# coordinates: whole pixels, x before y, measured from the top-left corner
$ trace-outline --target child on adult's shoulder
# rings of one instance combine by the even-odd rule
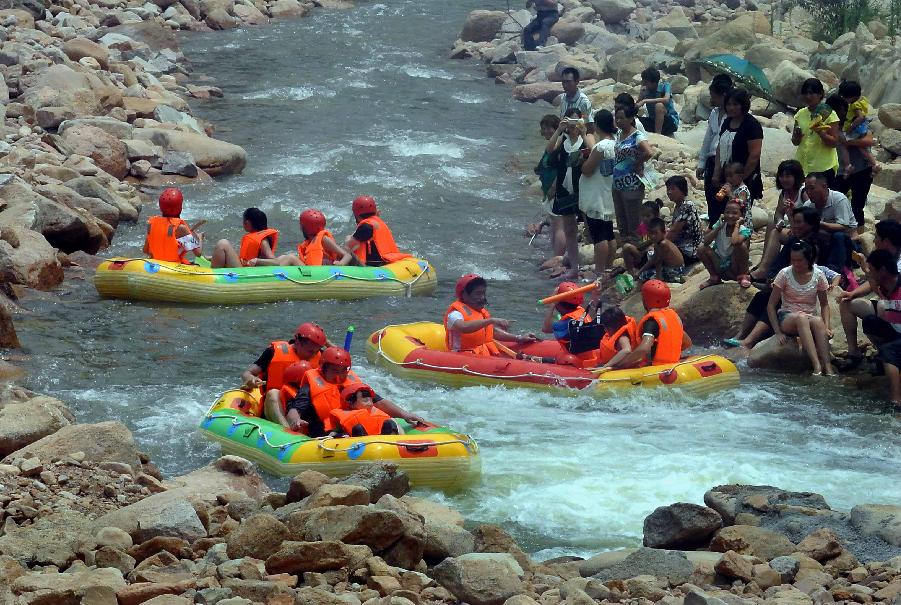
[[[648,260],[639,271],[639,280],[643,282],[653,279],[659,279],[666,282],[675,283],[683,283],[685,274],[685,261],[682,253],[675,243],[666,238],[666,225],[662,219],[656,218],[649,221],[649,236],[653,246]]]
[[[867,98],[863,96],[860,84],[855,81],[843,81],[838,87],[838,95],[848,103],[848,108],[842,129],[846,139],[855,139],[865,136],[869,130],[869,119],[870,105]],[[875,173],[879,172],[880,168],[869,147],[859,147],[858,149]],[[845,173],[849,172],[850,160],[843,157]]]
[[[638,268],[648,261],[647,249],[653,244],[648,235],[648,226],[651,220],[660,218],[660,210],[663,205],[662,199],[643,202],[640,217],[641,221],[636,230],[639,240],[635,243],[628,242],[622,245],[622,255],[626,270],[634,277],[638,276]]]
[[[736,279],[743,288],[750,288],[751,282],[748,270],[749,244],[752,230],[744,224],[745,220],[742,216],[739,203],[735,200],[730,200],[726,205],[722,216],[705,236],[703,245],[699,250],[699,257],[711,276],[700,285],[700,289],[719,284],[725,279]]]

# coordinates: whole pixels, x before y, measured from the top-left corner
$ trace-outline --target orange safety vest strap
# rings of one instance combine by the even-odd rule
[[[494,333],[493,324],[479,330],[468,334],[458,333],[460,337],[460,352],[469,352],[482,356],[495,356],[501,354],[494,342]],[[444,316],[444,321],[446,341],[446,349],[452,352],[452,336],[451,331],[448,327],[448,317],[452,311],[459,311],[463,316],[463,321],[490,319],[491,315],[486,308],[478,312],[458,300],[450,305]]]
[[[245,234],[242,238],[240,246],[239,257],[243,264],[246,265],[248,261],[259,257],[261,247],[264,240],[269,239],[271,248],[274,254],[277,245],[279,232],[277,230],[269,228],[254,232]]]
[[[286,407],[288,403],[294,399],[297,395],[298,389],[288,385],[283,385],[279,391],[279,397],[283,414],[286,410]]]
[[[317,415],[323,424],[324,430],[329,431],[334,430],[337,426],[335,418],[331,412],[342,407],[340,397],[341,390],[349,383],[361,382],[353,372],[348,373],[347,379],[337,384],[331,383],[325,380],[319,369],[313,369],[306,372],[301,384],[309,387],[311,400]]]
[[[156,260],[189,264],[186,255],[186,251],[179,252],[179,245],[176,238],[176,230],[181,225],[187,227],[187,223],[179,218],[159,216],[153,216],[148,219],[148,226],[147,241],[150,257]]]
[[[684,331],[681,320],[675,310],[670,308],[652,310],[642,319],[638,327],[637,334],[640,338],[643,333],[644,324],[652,318],[656,321],[660,329],[656,341],[656,346],[653,357],[650,361],[655,365],[660,364],[677,363],[681,357],[681,349]]]

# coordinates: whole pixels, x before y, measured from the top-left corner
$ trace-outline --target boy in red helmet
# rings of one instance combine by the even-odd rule
[[[250,391],[256,388],[262,388],[264,392],[273,391],[276,397],[285,383],[284,374],[288,367],[297,362],[308,361],[313,368],[318,367],[322,349],[330,344],[323,329],[315,323],[307,322],[298,326],[293,339],[285,341],[273,341],[258,358],[242,375],[243,389]]]
[[[638,322],[637,333],[639,340],[638,345],[624,358],[619,362],[618,367],[628,367],[639,364],[650,365],[671,364],[679,361],[682,352],[690,347],[692,343],[690,338],[684,330],[680,318],[674,309],[669,307],[671,295],[670,288],[665,282],[654,279],[644,283],[641,290],[643,305],[648,313]]]
[[[444,323],[446,334],[446,351],[468,352],[480,356],[497,356],[501,353],[494,340],[507,342],[524,343],[537,341],[535,334],[517,335],[505,331],[509,328],[510,321],[492,317],[485,307],[487,303],[487,283],[482,277],[475,274],[467,274],[458,279],[455,290],[456,299],[448,308],[444,317]]]
[[[299,215],[299,226],[304,239],[298,246],[296,255],[292,254],[284,255],[272,260],[256,260],[252,265],[312,266],[331,265],[343,266],[351,263],[353,256],[346,250],[338,245],[332,234],[325,229],[326,219],[323,213],[316,209],[306,209]]]
[[[336,429],[339,425],[331,411],[342,408],[341,391],[352,384],[362,382],[350,371],[351,357],[345,350],[337,347],[330,347],[323,352],[319,368],[310,370],[305,374],[296,397],[288,402],[286,416],[291,430],[306,432],[309,437],[321,437]],[[404,419],[412,424],[425,423],[421,418],[402,409],[388,400],[373,393],[372,400],[374,406],[391,417]]]
[[[257,208],[247,208],[242,215],[243,227],[246,233],[242,238],[239,251],[236,251],[229,240],[224,239],[217,241],[210,259],[212,268],[253,266],[258,259],[274,259],[279,233],[276,229],[268,228],[268,220],[266,214]]]
[[[583,306],[584,300],[584,293],[575,293],[549,306],[543,322],[542,332],[557,335],[558,342],[565,353],[569,353],[569,321],[592,323],[593,319]],[[592,366],[597,354],[594,350],[575,355],[581,366],[586,367]],[[560,282],[553,294],[561,294],[571,292],[579,288],[578,284],[571,282]],[[558,321],[555,317],[558,313],[560,317]],[[565,333],[567,336],[558,336]]]
[[[370,196],[359,196],[353,201],[352,209],[357,225],[355,232],[345,240],[345,247],[356,256],[358,263],[364,266],[382,266],[411,256],[400,252],[391,231],[379,215],[375,200]]]
[[[167,188],[159,195],[159,205],[161,216],[150,217],[147,222],[147,233],[142,251],[154,260],[191,264],[187,257],[188,251],[196,257],[201,256],[202,243],[203,237],[201,232],[194,234],[186,222],[180,218],[183,205],[183,194],[178,188]]]
[[[375,392],[368,385],[361,383],[354,383],[344,388],[341,392],[342,408],[336,409],[331,412],[338,424],[335,432],[355,437],[360,437],[372,435],[395,435],[401,433],[397,423],[387,414],[374,406]]]

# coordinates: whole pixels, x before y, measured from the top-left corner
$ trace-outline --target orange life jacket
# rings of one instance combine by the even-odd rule
[[[391,416],[377,408],[373,407],[369,409],[346,410],[342,409],[332,409],[331,414],[348,435],[352,434],[353,429],[357,424],[362,425],[367,435],[377,435],[381,434],[383,424],[386,420],[390,420]]]
[[[247,261],[258,258],[262,242],[266,239],[270,239],[270,246],[274,254],[277,244],[279,234],[277,230],[271,228],[245,234],[242,238],[240,246],[239,257],[243,265],[247,266]]]
[[[468,334],[458,333],[460,337],[460,351],[472,353],[481,356],[495,356],[501,354],[494,341],[494,334],[493,325],[489,325],[484,328]],[[464,321],[487,319],[491,317],[490,313],[485,309],[478,311],[472,309],[457,299],[450,305],[444,316],[444,323],[446,334],[446,349],[452,352],[452,338],[451,331],[448,327],[448,316],[453,311],[459,311],[463,316]]]
[[[675,363],[679,361],[681,354],[684,329],[680,318],[674,309],[670,308],[650,310],[642,319],[637,328],[636,334],[639,339],[643,333],[644,324],[651,319],[655,320],[660,327],[653,358],[649,361],[653,365]]]
[[[148,229],[146,239],[148,246],[150,257],[156,260],[172,262],[178,262],[184,264],[190,264],[186,257],[187,251],[179,251],[179,245],[176,239],[176,230],[181,225],[188,226],[184,219],[160,216],[153,216],[148,219]]]
[[[293,345],[287,341],[273,341],[271,344],[274,350],[274,355],[265,373],[266,390],[275,389],[281,389],[284,385],[283,377],[285,369],[292,364],[301,360],[294,349]],[[317,352],[312,359],[307,360],[314,368],[318,368],[321,354]]]
[[[638,340],[637,331],[637,325],[635,321],[632,317],[627,316],[625,324],[616,331],[613,335],[606,334],[601,338],[598,354],[598,363],[604,364],[610,361],[618,352],[617,344],[622,336],[627,335],[633,350],[637,345]]]
[[[280,388],[279,393],[279,397],[283,413],[286,409],[287,404],[295,398],[299,389],[286,384]]]
[[[361,243],[354,252],[361,264],[366,265],[367,261],[369,246],[374,245],[379,254],[385,263],[395,262],[411,256],[410,254],[400,252],[393,237],[393,235],[385,222],[379,217],[375,215],[359,221],[358,225],[367,224],[373,228],[373,234],[372,239]]]
[[[336,260],[337,256],[324,248],[323,239],[327,236],[334,240],[333,235],[328,231],[324,229],[316,234],[313,238],[301,242],[298,246],[298,255],[305,265],[318,266],[322,265],[325,257],[332,261]]]
[[[337,384],[326,381],[318,368],[306,371],[301,383],[301,387],[308,386],[310,390],[310,398],[317,415],[322,422],[325,431],[331,431],[337,427],[337,422],[332,411],[343,407],[340,395],[343,388],[349,384],[361,381],[353,372],[349,372],[345,380]]]

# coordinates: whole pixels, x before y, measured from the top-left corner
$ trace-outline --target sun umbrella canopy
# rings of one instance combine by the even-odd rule
[[[714,73],[721,73],[729,75],[737,85],[746,88],[753,94],[760,97],[771,99],[773,95],[773,89],[763,70],[755,64],[732,54],[716,54],[699,59],[698,63]]]

